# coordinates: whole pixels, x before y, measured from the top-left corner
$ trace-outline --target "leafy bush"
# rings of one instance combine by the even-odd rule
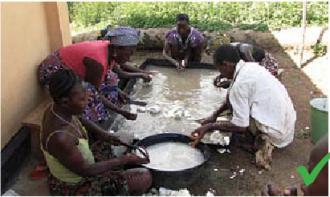
[[[315,56],[319,57],[324,56],[327,52],[327,46],[320,43],[316,43],[316,44],[312,46],[313,52]]]
[[[245,29],[252,29],[261,31],[265,31],[269,28],[273,29],[294,26],[300,26],[302,15],[302,2],[219,2],[215,3],[205,2],[200,3],[182,2],[155,2],[157,3],[144,2],[68,2],[69,7],[70,19],[72,23],[74,31],[84,28],[102,24],[123,25],[142,28],[159,27],[168,27],[173,26],[175,22],[175,18],[178,13],[187,13],[190,17],[192,25],[203,30],[223,30],[234,27],[239,27]],[[309,2],[307,6],[307,23],[310,25],[327,25],[328,21],[328,2]]]

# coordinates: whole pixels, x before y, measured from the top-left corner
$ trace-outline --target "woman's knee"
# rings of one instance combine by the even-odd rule
[[[151,187],[152,183],[152,176],[151,172],[147,169],[143,168],[133,168],[135,169],[130,169],[125,171],[125,175],[130,193],[136,195],[140,195],[144,193]]]
[[[141,168],[140,170],[141,172],[141,176],[143,176],[145,181],[146,190],[150,188],[152,184],[152,176],[151,171],[145,168]]]

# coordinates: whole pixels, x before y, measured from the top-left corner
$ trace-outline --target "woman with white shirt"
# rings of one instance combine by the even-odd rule
[[[296,118],[296,114],[291,100],[285,87],[267,70],[256,63],[243,61],[235,47],[231,45],[223,45],[217,49],[214,55],[214,60],[215,66],[224,77],[233,80],[229,88],[226,102],[216,111],[202,122],[202,126],[198,128],[192,133],[192,137],[195,141],[194,144],[198,143],[205,134],[207,132],[218,130],[225,132],[232,132],[245,133],[249,131],[255,135],[255,142],[257,142],[256,161],[257,166],[269,169],[271,161],[271,154],[274,147],[283,148],[292,142],[294,135],[294,129]],[[229,109],[232,113],[232,117],[230,121],[226,121],[216,122],[217,117],[222,113]]]
[[[245,61],[246,62],[256,62],[261,66],[265,68],[273,75],[279,79],[283,69],[279,69],[279,65],[278,62],[270,53],[263,49],[254,45],[248,43],[234,42],[229,44],[235,47],[239,54],[241,59]],[[221,74],[215,78],[214,83],[215,86],[223,88],[228,88],[230,84],[230,80],[226,81],[221,80],[225,77]]]

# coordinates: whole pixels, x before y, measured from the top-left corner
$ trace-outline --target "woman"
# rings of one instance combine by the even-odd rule
[[[268,52],[263,49],[258,47],[251,44],[235,42],[230,44],[235,47],[236,47],[239,52],[241,59],[242,59],[247,62],[257,62],[262,66],[266,68],[269,72],[275,76],[279,75],[278,74],[278,63],[276,59]]]
[[[45,112],[40,136],[41,140],[41,148],[50,171],[50,175],[48,181],[50,192],[53,195],[142,195],[151,185],[151,174],[147,169],[137,168],[123,171],[122,168],[126,165],[134,165],[148,163],[148,158],[142,158],[132,154],[128,154],[113,158],[108,149],[97,146],[95,150],[91,150],[89,144],[88,132],[92,132],[101,140],[105,143],[113,142],[113,144],[120,143],[119,139],[106,132],[91,122],[78,118],[87,105],[87,95],[80,79],[76,76],[72,70],[63,69],[53,74],[49,82],[49,92],[54,102]],[[94,153],[103,155],[104,157],[94,158]]]
[[[115,70],[117,71],[121,78],[130,78],[130,76],[127,76],[127,74],[132,73],[143,73],[148,75],[152,75],[156,73],[155,72],[143,70],[136,67],[128,64],[130,62],[126,61],[128,62],[118,62],[120,65],[120,70]],[[111,25],[108,25],[108,26],[100,31],[100,35],[98,38],[98,40],[107,40],[118,36],[122,34],[125,34],[125,31],[129,31],[132,30],[125,27],[117,28],[113,30]],[[148,81],[150,80],[146,77],[143,77],[144,81]],[[140,34],[139,30],[138,32],[137,30],[138,35]],[[135,50],[135,47],[132,49]],[[122,71],[126,71],[127,72],[122,72]],[[126,41],[124,40],[123,40],[124,42]],[[119,46],[118,43],[117,46]]]
[[[107,33],[105,37],[110,40],[109,49],[109,53],[110,65],[111,65],[111,71],[109,66],[108,72],[112,72],[112,70],[116,73],[122,78],[137,78],[142,77],[144,81],[152,81],[150,75],[154,74],[153,72],[145,71],[141,69],[125,64],[130,61],[130,57],[134,52],[139,41],[140,32],[132,28],[124,27],[119,27]],[[101,85],[101,89],[105,94],[110,95],[105,85]],[[123,100],[127,100],[127,96],[119,91],[119,95]],[[116,98],[114,95],[111,99]],[[111,59],[115,61],[111,63]],[[115,100],[112,102],[116,102]]]
[[[292,143],[294,136],[294,130],[296,119],[296,111],[285,87],[267,71],[256,63],[249,63],[242,60],[238,52],[234,46],[227,44],[219,47],[214,54],[214,62],[216,69],[228,79],[232,79],[232,83],[227,92],[226,102],[210,116],[201,122],[203,126],[196,129],[192,134],[193,138],[199,141],[205,133],[217,130],[224,132],[228,132],[248,135],[252,134],[254,138],[255,164],[259,167],[270,169],[270,165],[272,160],[272,152],[274,148],[283,148]],[[228,109],[231,117],[228,121],[217,121],[217,118]]]
[[[163,54],[166,58],[174,64],[178,70],[184,69],[188,62],[192,61],[195,62],[201,62],[201,56],[203,49],[206,45],[205,39],[201,33],[189,25],[189,18],[187,14],[179,14],[176,19],[177,23],[177,27],[173,29],[166,33]]]
[[[71,69],[82,79],[90,83],[88,86],[88,90],[92,96],[91,99],[84,112],[84,118],[97,122],[103,122],[110,118],[108,109],[112,110],[122,115],[129,120],[135,120],[137,115],[121,109],[117,105],[120,98],[122,102],[130,98],[118,89],[118,75],[111,70],[116,69],[120,71],[118,64],[128,61],[134,50],[134,48],[138,42],[138,32],[131,28],[119,28],[114,31],[121,31],[122,33],[112,37],[113,44],[108,41],[91,41],[83,42],[67,46],[62,48],[48,56],[39,66],[39,80],[42,86],[47,87],[51,75],[61,69]],[[128,74],[124,72],[126,76],[135,78],[140,77],[146,80],[151,80],[150,75],[143,73]],[[126,42],[118,42],[116,41],[123,39],[128,41]]]
[[[247,62],[257,62],[262,66],[266,68],[271,74],[278,78],[280,78],[280,72],[277,60],[268,52],[263,49],[258,47],[251,44],[246,43],[234,42],[235,43],[230,43],[230,45],[235,47],[239,53],[241,59]],[[214,83],[217,87],[228,88],[230,84],[230,81],[222,81],[223,77],[221,74],[214,79]]]

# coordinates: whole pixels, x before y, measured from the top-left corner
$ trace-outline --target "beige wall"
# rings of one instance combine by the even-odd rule
[[[67,4],[65,3],[50,2],[46,2],[44,3],[47,21],[48,35],[51,39],[49,40],[50,42],[51,51],[53,51],[61,47],[62,46],[69,44],[72,42],[70,29],[69,28],[69,18],[67,10]]]
[[[43,3],[36,2],[32,3],[1,3],[1,149],[5,146],[10,139],[21,126],[21,120],[39,104],[42,99],[42,92],[38,84],[37,77],[37,66],[50,52],[55,50],[64,45],[70,44],[71,40],[66,3]]]

